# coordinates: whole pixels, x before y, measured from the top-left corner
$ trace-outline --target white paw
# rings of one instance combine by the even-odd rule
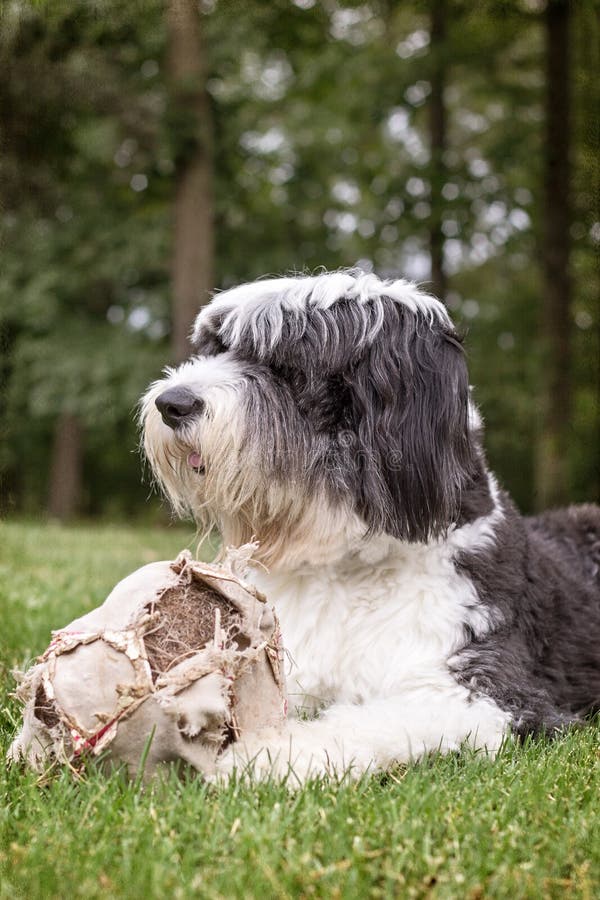
[[[215,782],[227,782],[235,771],[236,777],[254,782],[268,780],[283,781],[291,788],[299,787],[311,778],[332,777],[339,779],[345,777],[357,777],[366,770],[364,766],[357,766],[354,760],[345,760],[338,747],[325,748],[322,744],[313,742],[300,729],[300,736],[290,731],[280,732],[269,729],[257,734],[247,734],[242,741],[230,745],[217,760],[216,774],[210,779]]]

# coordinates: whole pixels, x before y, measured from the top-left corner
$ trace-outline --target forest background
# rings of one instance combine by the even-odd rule
[[[384,277],[411,277],[442,297],[464,332],[475,396],[485,418],[489,461],[524,511],[569,501],[600,500],[600,81],[600,7],[596,0],[368,0],[221,0],[12,2],[0,3],[0,510],[2,514],[164,518],[158,499],[151,501],[137,450],[136,401],[164,365],[187,356],[190,320],[211,291],[262,275],[358,265]]]

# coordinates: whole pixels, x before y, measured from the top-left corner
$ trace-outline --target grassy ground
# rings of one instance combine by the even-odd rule
[[[253,789],[233,784],[220,792],[197,781],[183,783],[174,777],[143,791],[118,776],[105,778],[93,773],[77,784],[66,771],[40,785],[32,775],[0,766],[0,898],[96,897],[143,898],[192,897],[349,897],[514,898],[579,897],[591,900],[600,895],[600,729],[594,727],[552,743],[507,748],[493,764],[477,756],[437,759],[355,784],[312,783],[296,795],[270,783]],[[80,526],[72,529],[24,524],[0,524],[0,752],[3,756],[18,721],[17,705],[9,696],[11,667],[22,665],[47,645],[49,631],[101,602],[114,583],[132,569],[153,559],[168,558],[194,538],[189,531]]]

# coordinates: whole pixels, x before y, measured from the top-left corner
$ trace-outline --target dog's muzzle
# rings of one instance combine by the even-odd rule
[[[166,390],[156,398],[155,404],[165,424],[174,430],[180,426],[189,423],[192,419],[201,415],[206,404],[187,388],[174,387]]]

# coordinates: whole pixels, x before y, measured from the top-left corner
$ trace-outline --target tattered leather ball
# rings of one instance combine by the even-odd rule
[[[131,775],[137,773],[142,762],[145,777],[163,764],[182,761],[209,776],[222,749],[246,733],[284,724],[286,705],[280,630],[273,610],[263,595],[236,573],[247,566],[254,544],[229,551],[221,566],[196,562],[186,550],[173,562],[158,562],[142,567],[119,583],[100,607],[53,634],[52,642],[35,666],[22,676],[17,694],[24,703],[23,728],[9,749],[9,759],[22,760],[39,772],[55,761],[79,768],[88,756],[100,756],[109,765],[124,764]]]

